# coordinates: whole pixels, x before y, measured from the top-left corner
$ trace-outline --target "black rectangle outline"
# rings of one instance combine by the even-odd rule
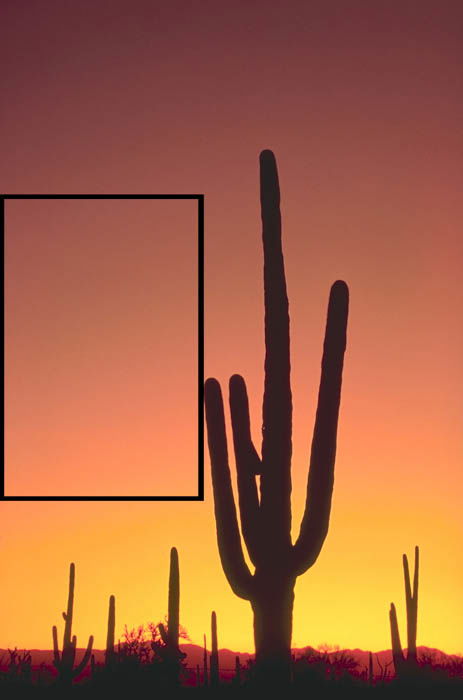
[[[198,228],[198,492],[196,496],[122,496],[118,497],[98,496],[72,496],[68,497],[52,496],[5,496],[5,423],[3,431],[3,456],[0,475],[0,501],[175,501],[204,501],[204,416],[203,412],[204,390],[204,194],[30,194],[2,194],[0,198],[0,222],[3,247],[5,253],[5,200],[24,199],[166,199],[197,200],[198,208],[197,216]],[[3,296],[5,301],[5,271],[3,267]],[[5,319],[2,326],[5,339]],[[4,377],[5,375],[5,359],[4,361]]]

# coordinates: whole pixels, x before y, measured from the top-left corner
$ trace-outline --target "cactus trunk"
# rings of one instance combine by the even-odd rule
[[[109,601],[108,619],[107,636],[105,659],[106,668],[112,668],[115,660],[115,651],[114,647],[115,635],[115,596],[111,594]]]
[[[288,678],[290,674],[291,660],[292,615],[293,609],[295,579],[281,580],[277,572],[272,572],[267,579],[273,582],[278,581],[279,585],[270,586],[264,582],[252,601],[252,607],[254,615],[254,635],[256,655],[256,662],[259,668],[259,673],[264,678],[269,675],[284,678]]]
[[[218,546],[224,572],[235,594],[250,601],[253,610],[257,668],[263,670],[261,677],[272,684],[290,681],[292,612],[296,577],[315,563],[328,531],[333,486],[337,428],[348,312],[348,287],[340,280],[331,287],[323,352],[320,384],[310,461],[305,510],[297,542],[291,543],[291,464],[292,402],[290,382],[290,359],[289,316],[281,238],[280,194],[276,163],[272,151],[262,151],[260,159],[261,207],[263,230],[265,321],[265,375],[261,458],[252,442],[247,392],[243,377],[235,374],[230,381],[230,405],[237,476],[242,535],[255,571],[252,575],[244,558],[231,482],[222,394],[218,380],[208,379],[205,385],[206,420],[211,461]]]
[[[170,553],[169,587],[168,590],[168,615],[167,630],[161,622],[159,625],[159,631],[164,645],[163,656],[167,676],[171,685],[178,685],[180,682],[180,674],[183,660],[186,654],[179,649],[179,612],[180,590],[179,564],[178,553],[175,547],[172,547]]]
[[[217,687],[219,684],[219,672],[218,649],[217,626],[217,618],[214,610],[211,615],[211,634],[212,646],[210,660],[210,674],[211,686]]]
[[[180,593],[179,564],[177,548],[173,547],[170,553],[169,591],[168,596],[168,640],[170,645],[174,648],[178,648],[179,642],[179,613]]]

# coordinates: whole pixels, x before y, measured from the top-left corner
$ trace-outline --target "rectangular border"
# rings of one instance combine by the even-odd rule
[[[204,427],[203,403],[204,399],[204,194],[77,194],[2,194],[0,198],[0,213],[3,248],[5,253],[5,201],[17,199],[167,199],[196,199],[198,206],[197,214],[198,230],[198,381],[198,491],[196,496],[122,496],[118,497],[96,496],[72,496],[68,497],[52,496],[5,496],[5,441],[3,445],[3,457],[0,476],[1,489],[0,496],[0,501],[204,501],[204,445],[203,441]],[[5,267],[3,273],[3,295],[5,301]],[[3,322],[3,331],[5,340],[5,316]],[[4,423],[3,442],[5,435],[5,425]],[[4,409],[5,407],[5,392],[4,394]]]

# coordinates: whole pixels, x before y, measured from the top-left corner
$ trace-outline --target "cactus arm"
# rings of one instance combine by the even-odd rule
[[[228,459],[223,402],[219,383],[214,379],[208,379],[205,384],[205,401],[208,441],[211,460],[215,515],[219,552],[224,572],[234,593],[239,597],[249,599],[252,593],[253,585],[253,579],[245,561],[242,549],[232,488]]]
[[[399,674],[403,668],[405,660],[401,645],[397,619],[396,609],[394,603],[391,603],[389,615],[390,619],[392,653],[396,674]]]
[[[412,632],[413,618],[413,612],[412,607],[413,603],[412,596],[408,560],[407,555],[403,553],[403,565],[405,589],[406,606],[407,624],[407,644],[408,648],[407,653],[407,658],[410,658],[410,652],[413,636]]]
[[[415,564],[414,577],[413,594],[413,598],[417,606],[418,600],[418,587],[419,565],[419,547],[415,545]]]
[[[168,600],[168,637],[169,643],[177,650],[179,642],[179,602],[180,590],[179,567],[178,553],[176,548],[172,546],[170,553],[169,587]]]
[[[252,562],[256,566],[258,559],[260,536],[259,528],[260,522],[259,503],[256,482],[256,476],[261,470],[261,461],[252,442],[250,431],[250,423],[248,397],[244,380],[240,375],[233,375],[230,380],[230,407],[233,435],[239,499],[239,506],[241,521],[241,530]]]
[[[409,570],[408,559],[406,553],[403,556],[403,567],[404,573],[405,589],[406,601],[407,611],[409,606],[412,599]]]
[[[323,353],[320,386],[311,453],[305,510],[299,536],[293,548],[295,573],[299,575],[303,573],[316,561],[328,531],[334,476],[334,469],[336,450],[336,437],[339,411],[343,363],[346,344],[349,293],[346,283],[339,280],[332,285],[329,301]]]
[[[168,643],[168,636],[167,632],[163,623],[159,623],[159,630],[161,638],[165,645],[169,644]]]
[[[76,678],[82,672],[89,661],[91,656],[94,638],[90,635],[86,651],[81,661],[72,672],[73,677]],[[75,646],[74,649],[75,651]]]
[[[264,264],[265,340],[265,376],[263,405],[262,448],[261,507],[262,518],[274,553],[276,547],[286,549],[290,546],[291,512],[291,475],[290,471],[292,447],[291,439],[292,425],[292,400],[290,384],[290,362],[289,315],[281,237],[280,191],[276,161],[273,152],[265,150],[260,153],[260,191]]]
[[[403,564],[405,584],[406,605],[407,615],[407,640],[408,648],[407,659],[416,660],[417,615],[418,591],[419,561],[419,549],[415,546],[415,561],[413,587],[413,592],[412,594],[409,569],[407,556],[403,554]]]
[[[54,664],[57,669],[59,668],[60,662],[61,661],[60,656],[58,645],[58,638],[57,627],[53,625],[52,630],[53,644]]]

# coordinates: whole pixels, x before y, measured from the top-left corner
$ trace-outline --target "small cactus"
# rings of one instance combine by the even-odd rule
[[[187,655],[179,649],[179,615],[180,585],[178,553],[176,548],[172,546],[170,554],[169,588],[168,599],[168,613],[167,630],[164,624],[160,623],[159,628],[160,636],[165,645],[162,651],[152,642],[152,648],[162,655],[167,666],[170,672],[169,677],[173,684],[178,684],[180,679],[181,662]]]
[[[105,656],[105,664],[107,668],[113,668],[115,659],[115,650],[114,646],[115,638],[115,596],[111,595],[109,599],[108,621],[107,632],[107,638]]]
[[[75,575],[75,565],[71,562],[70,569],[67,611],[62,613],[65,623],[65,627],[63,639],[63,648],[60,655],[58,644],[57,627],[53,625],[52,629],[54,656],[54,663],[59,675],[59,682],[63,684],[70,685],[74,679],[81,673],[89,661],[91,655],[93,643],[93,636],[89,637],[87,648],[80,663],[74,668],[77,640],[75,635],[71,636],[72,628],[74,597]]]
[[[416,669],[417,663],[416,638],[417,632],[418,594],[419,560],[419,547],[415,546],[415,561],[413,585],[413,593],[411,587],[408,560],[406,554],[403,555],[403,562],[407,617],[407,640],[408,646],[406,658],[402,649],[398,625],[396,609],[394,603],[391,603],[389,614],[391,633],[392,654],[396,675],[399,677]]]
[[[204,686],[208,686],[208,658],[207,653],[206,636],[204,633],[204,639],[203,660],[203,684]]]
[[[210,672],[211,686],[216,687],[219,683],[219,667],[218,652],[217,629],[217,618],[214,610],[211,615],[211,632],[212,646],[210,658]]]
[[[234,684],[239,686],[240,684],[241,686],[241,666],[240,659],[239,655],[235,655],[235,669]]]

